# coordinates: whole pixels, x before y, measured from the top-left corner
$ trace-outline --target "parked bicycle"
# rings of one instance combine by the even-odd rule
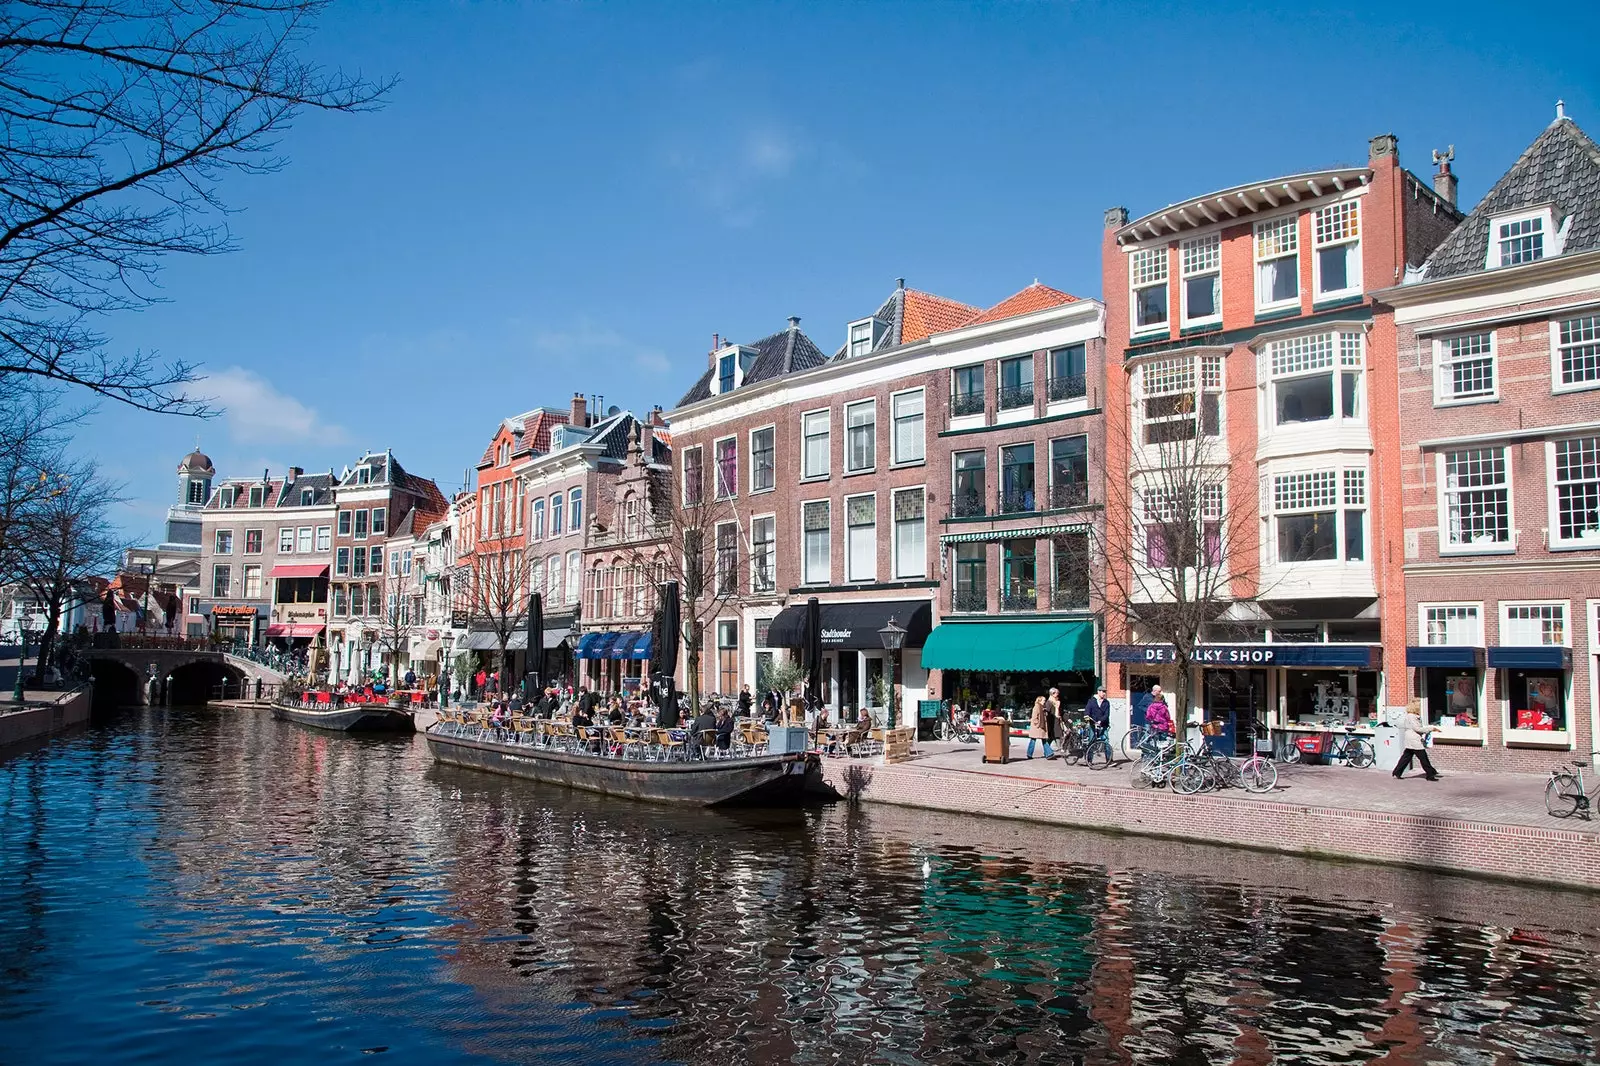
[[[1060,746],[1060,753],[1067,762],[1081,761],[1091,769],[1103,769],[1111,764],[1113,755],[1111,746],[1104,733],[1085,716],[1070,724]]]
[[[1330,761],[1338,758],[1353,768],[1366,769],[1375,763],[1375,748],[1369,739],[1347,732],[1335,732],[1328,730],[1323,735],[1322,752],[1307,752],[1297,743],[1288,747],[1286,763],[1307,762],[1306,755],[1319,755]]]
[[[1584,820],[1590,820],[1595,794],[1600,791],[1600,780],[1593,789],[1584,790],[1584,770],[1590,766],[1588,758],[1570,762],[1576,771],[1560,768],[1550,771],[1545,790],[1545,802],[1548,814],[1562,819],[1577,814]],[[1591,758],[1600,752],[1591,752]]]
[[[935,730],[940,740],[967,743],[977,742],[979,738],[972,729],[966,714],[958,706],[954,708],[950,700],[943,700],[941,704]]]
[[[1277,786],[1278,774],[1276,763],[1273,757],[1273,743],[1269,737],[1252,728],[1254,753],[1251,758],[1244,761],[1239,768],[1240,784],[1246,791],[1257,794],[1269,792]]]

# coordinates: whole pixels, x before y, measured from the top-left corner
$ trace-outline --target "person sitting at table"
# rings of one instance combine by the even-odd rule
[[[709,706],[703,705],[699,714],[693,720],[690,726],[690,750],[696,753],[700,751],[702,735],[706,732],[714,732],[716,728],[716,718]]]
[[[578,702],[573,707],[571,715],[571,722],[574,727],[586,727],[592,725],[592,719],[589,714],[587,707],[584,702]]]
[[[869,709],[864,705],[859,711],[856,723],[859,729],[864,730],[869,730],[873,728],[875,724]]]
[[[624,725],[626,721],[626,716],[624,712],[620,701],[613,697],[607,717],[609,725],[618,726]]]
[[[725,706],[719,709],[715,718],[716,746],[719,750],[726,752],[731,750],[733,736],[735,728],[734,718]]]

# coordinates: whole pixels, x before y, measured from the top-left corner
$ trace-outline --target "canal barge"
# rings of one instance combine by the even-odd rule
[[[442,721],[423,733],[433,757],[441,763],[636,800],[686,806],[795,806],[836,797],[822,777],[820,755],[810,751],[700,759],[638,759],[549,747],[536,743],[463,735]]]
[[[274,703],[271,712],[274,718],[324,730],[352,732],[410,732],[415,729],[410,712],[384,704],[374,703],[351,704],[343,706],[326,706],[306,707]]]

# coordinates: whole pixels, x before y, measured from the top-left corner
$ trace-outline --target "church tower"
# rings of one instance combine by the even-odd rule
[[[192,545],[198,548],[201,543],[202,530],[200,513],[209,499],[215,470],[211,459],[196,449],[186,456],[178,466],[178,496],[176,505],[168,509],[165,543],[175,545]]]

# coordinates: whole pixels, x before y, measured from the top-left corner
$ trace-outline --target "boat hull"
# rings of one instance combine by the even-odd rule
[[[349,732],[410,732],[415,728],[409,714],[386,706],[366,704],[326,710],[318,710],[273,705],[272,712],[274,718],[320,729]]]
[[[442,763],[641,801],[691,806],[792,806],[827,798],[830,791],[823,781],[818,756],[805,752],[744,758],[682,762],[630,760],[561,752],[527,745],[475,740],[430,730],[424,734],[434,759]]]

